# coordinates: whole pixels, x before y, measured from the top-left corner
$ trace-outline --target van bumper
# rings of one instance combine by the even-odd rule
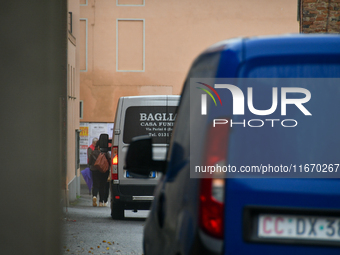
[[[111,196],[112,202],[118,203],[122,205],[126,209],[147,210],[149,209],[154,198],[153,196],[155,187],[154,185],[126,185],[114,184],[111,181]]]

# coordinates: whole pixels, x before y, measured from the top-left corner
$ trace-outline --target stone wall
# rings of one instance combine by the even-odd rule
[[[300,32],[305,33],[340,33],[340,0],[300,0]]]

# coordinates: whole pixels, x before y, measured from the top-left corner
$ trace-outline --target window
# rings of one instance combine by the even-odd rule
[[[72,35],[72,12],[69,12],[68,15],[68,30]]]
[[[83,100],[80,100],[79,103],[80,104],[79,107],[79,118],[82,119],[83,119]]]
[[[116,36],[116,72],[145,72],[145,19],[117,19]]]
[[[171,133],[176,116],[177,106],[131,106],[126,109],[125,118],[123,138],[123,142],[127,144],[131,142],[132,138],[137,136],[148,135],[153,137],[153,144],[168,144],[171,136]]]
[[[145,6],[145,0],[116,0],[116,5],[119,6]]]

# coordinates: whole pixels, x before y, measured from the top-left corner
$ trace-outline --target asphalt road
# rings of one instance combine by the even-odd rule
[[[93,207],[91,197],[85,185],[81,190],[81,197],[67,208],[64,208],[61,254],[130,254],[134,254],[139,255],[143,254],[142,245],[142,240],[143,228],[147,211],[136,213],[125,211],[125,220],[112,220],[110,213],[110,207]]]

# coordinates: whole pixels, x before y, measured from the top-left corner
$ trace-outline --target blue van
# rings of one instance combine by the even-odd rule
[[[147,175],[151,169],[164,173],[155,190],[155,198],[144,229],[144,251],[146,255],[221,254],[340,254],[340,119],[337,115],[340,105],[340,35],[286,35],[271,37],[241,38],[224,41],[210,47],[195,60],[190,70],[182,91],[180,104],[166,162],[152,159],[152,139],[143,137],[137,138],[131,143],[126,159],[126,168],[131,172]],[[135,155],[140,155],[137,161]]]

